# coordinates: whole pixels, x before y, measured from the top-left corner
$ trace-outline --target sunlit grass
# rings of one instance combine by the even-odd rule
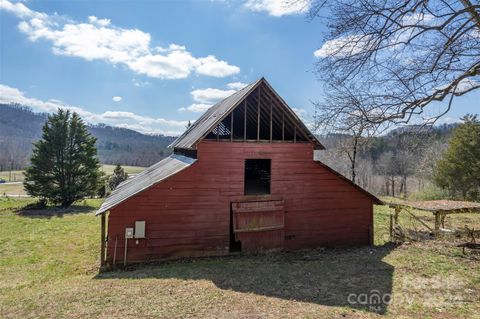
[[[0,196],[9,195],[26,195],[25,191],[22,184],[0,184]],[[0,178],[8,182],[24,182],[24,170],[16,170],[14,171],[0,171]],[[127,174],[137,174],[143,171],[146,167],[128,166],[122,166]],[[107,175],[112,175],[115,167],[115,165],[108,165],[106,164],[101,166],[101,170]]]
[[[131,271],[117,271],[99,274],[100,219],[94,216],[94,211],[101,204],[99,200],[79,201],[73,209],[46,209],[42,215],[21,213],[24,206],[35,201],[31,199],[4,199],[0,200],[0,306],[2,318],[132,318],[147,317],[151,318],[210,317],[228,318],[237,317],[285,318],[299,317],[306,318],[399,318],[475,318],[480,310],[480,261],[463,255],[460,249],[447,243],[416,243],[397,247],[384,244],[386,239],[380,235],[382,230],[388,230],[389,212],[386,207],[377,206],[375,210],[376,248],[365,247],[319,250],[259,255],[199,259],[137,266]],[[400,302],[389,305],[385,314],[350,305],[345,301],[350,292],[368,292],[373,289],[413,298],[411,303]],[[442,298],[447,292],[465,298],[464,302],[433,306],[425,299],[436,291]],[[461,285],[453,287],[432,287],[431,283],[441,282],[442,278],[452,278]],[[417,285],[422,282],[430,285]]]

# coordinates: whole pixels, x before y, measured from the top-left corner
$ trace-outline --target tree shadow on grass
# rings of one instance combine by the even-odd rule
[[[15,211],[18,215],[25,217],[34,218],[43,218],[62,217],[65,215],[69,215],[80,214],[84,213],[91,212],[97,208],[87,205],[73,205],[67,208],[57,207],[43,207],[38,205],[38,203],[34,203],[21,208],[20,208]]]
[[[97,274],[96,279],[133,279],[156,278],[161,279],[178,278],[186,280],[209,280],[222,289],[312,303],[329,306],[349,307],[385,315],[392,290],[392,279],[394,267],[381,260],[394,249],[394,245],[388,244],[373,248],[367,247],[335,249],[321,249],[248,256],[244,255],[224,257],[193,259],[153,264],[140,264],[129,267],[130,271],[115,271]]]

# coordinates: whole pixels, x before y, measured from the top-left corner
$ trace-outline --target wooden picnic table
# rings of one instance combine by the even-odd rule
[[[392,232],[394,225],[398,224],[398,216],[401,211],[405,210],[419,221],[430,230],[433,231],[436,237],[439,235],[441,226],[444,227],[444,221],[446,216],[450,214],[471,213],[480,213],[480,203],[463,201],[444,200],[422,201],[415,201],[399,200],[401,199],[390,202],[385,202],[389,207],[394,208],[395,212],[391,219],[390,227]],[[413,209],[431,212],[435,217],[435,224],[434,229],[432,229],[409,211]]]

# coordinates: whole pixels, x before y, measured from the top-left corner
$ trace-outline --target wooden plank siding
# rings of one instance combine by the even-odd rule
[[[224,255],[229,253],[231,204],[245,200],[283,200],[284,226],[282,232],[284,249],[291,250],[324,246],[351,245],[365,245],[370,243],[373,226],[372,198],[325,167],[313,161],[313,145],[309,143],[247,143],[235,142],[229,143],[204,140],[197,145],[198,162],[158,184],[132,197],[109,211],[108,230],[107,261],[112,262],[115,239],[118,238],[117,253],[117,264],[123,260],[125,227],[134,227],[136,221],[146,220],[146,239],[128,240],[128,262],[194,256]],[[244,159],[271,159],[271,195],[253,196],[244,196]]]
[[[235,235],[235,240],[241,242],[241,248],[242,252],[256,252],[266,250],[279,249],[283,249],[284,245],[284,200],[258,201],[236,202],[232,203],[233,223],[233,232]]]

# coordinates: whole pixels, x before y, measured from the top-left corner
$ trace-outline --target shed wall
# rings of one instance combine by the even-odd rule
[[[323,246],[356,245],[369,244],[373,228],[372,199],[345,180],[313,160],[313,146],[309,143],[238,143],[203,141],[198,145],[198,161],[191,166],[162,182],[134,196],[110,211],[108,222],[108,259],[111,263],[114,253],[115,239],[117,239],[117,263],[123,260],[125,227],[134,227],[136,221],[146,220],[146,239],[130,239],[128,243],[128,262],[191,256],[225,255],[229,253],[231,203],[254,198],[264,200],[284,200],[285,235],[284,248],[290,250]],[[250,158],[262,158],[271,159],[271,195],[244,196],[244,160]]]

